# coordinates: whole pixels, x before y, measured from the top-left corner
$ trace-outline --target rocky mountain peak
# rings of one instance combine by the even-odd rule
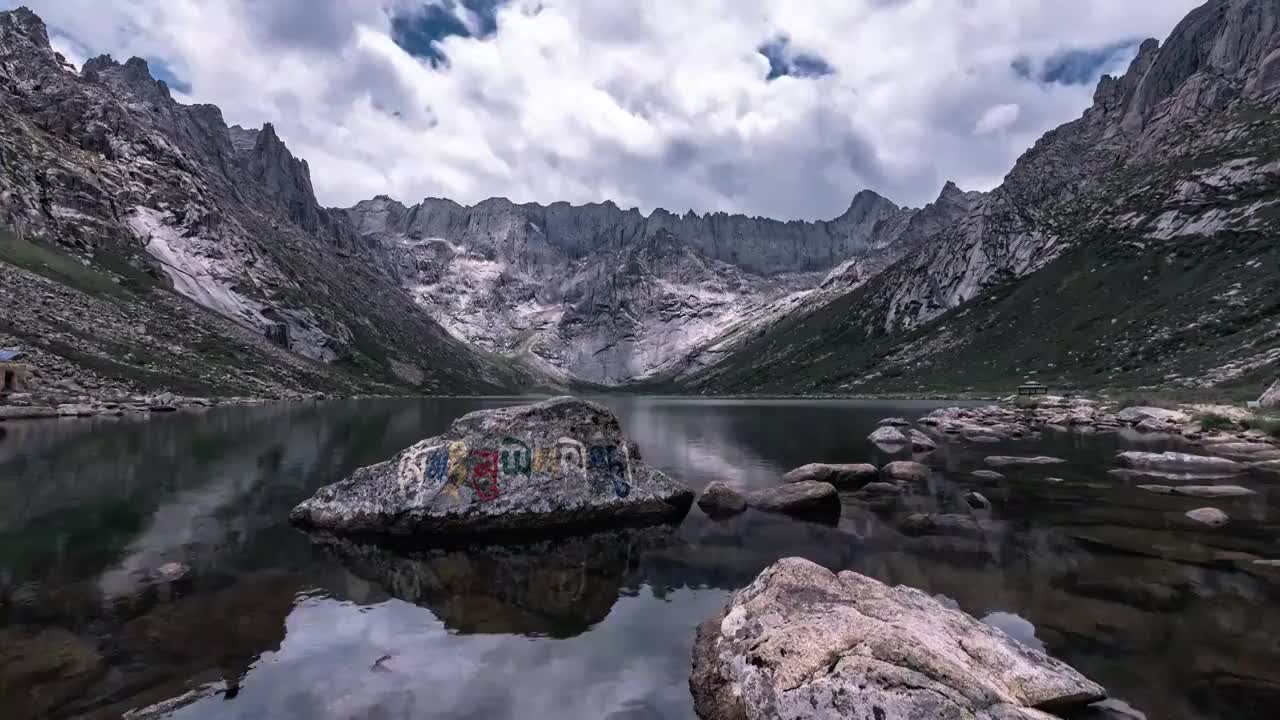
[[[12,25],[12,30],[24,37],[37,47],[50,48],[50,44],[47,29],[42,19],[26,6],[21,6],[7,13],[5,20]]]

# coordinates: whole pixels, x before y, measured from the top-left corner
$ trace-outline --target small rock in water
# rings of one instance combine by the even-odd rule
[[[1224,512],[1216,508],[1210,507],[1206,507],[1189,511],[1185,513],[1186,517],[1195,522],[1214,527],[1220,527],[1226,525],[1229,521],[1229,516]]]
[[[894,427],[885,426],[879,428],[868,436],[868,440],[877,445],[883,447],[904,447],[910,442],[906,435]]]
[[[783,476],[783,483],[792,483],[810,481],[831,483],[838,488],[857,488],[878,477],[878,470],[871,464],[837,464],[811,463],[792,470]]]
[[[905,487],[897,483],[883,482],[873,482],[866,485],[861,489],[866,493],[874,495],[891,495],[900,494],[905,491]]]
[[[902,418],[896,417],[892,417],[890,418],[886,418],[879,421],[878,425],[883,426],[897,427],[900,428],[910,426],[910,422]]]
[[[749,586],[736,593],[725,609],[699,626],[693,649],[693,667],[689,682],[697,714],[704,719],[737,720],[750,717],[903,719],[962,718],[1047,718],[1044,707],[1064,714],[1105,698],[1105,691],[1069,666],[913,588],[889,586],[849,570],[836,574],[801,558],[787,558],[765,569]]]
[[[975,491],[965,493],[964,498],[966,502],[971,508],[978,509],[990,509],[992,506],[990,501],[983,495]]]
[[[1175,452],[1154,453],[1130,451],[1121,453],[1118,457],[1122,465],[1134,469],[1164,472],[1203,473],[1213,473],[1230,474],[1242,472],[1246,469],[1243,465],[1227,458],[1204,456]]]
[[[918,452],[928,452],[937,449],[937,444],[931,437],[918,430],[910,429],[909,436],[913,451]]]
[[[978,470],[971,473],[971,476],[986,480],[997,481],[1006,479],[1004,475],[996,471],[990,470]]]
[[[767,512],[800,515],[840,515],[841,507],[837,490],[832,484],[808,481],[786,484],[779,487],[754,491],[745,495],[748,506]]]
[[[1236,485],[1178,486],[1150,485],[1139,485],[1138,488],[1152,492],[1163,494],[1182,495],[1192,497],[1212,498],[1217,497],[1240,497],[1256,495],[1255,491]]]
[[[1066,462],[1058,458],[1044,456],[1030,457],[992,456],[985,459],[986,464],[995,467],[1060,464]]]
[[[924,480],[929,477],[930,471],[928,467],[920,463],[909,461],[896,461],[886,464],[880,471],[880,476],[885,479],[915,481]]]
[[[706,514],[714,517],[734,515],[745,511],[747,504],[744,495],[722,481],[714,481],[707,486],[697,501],[698,505]]]
[[[990,529],[987,524],[970,515],[952,514],[935,514],[915,513],[902,520],[901,529],[904,534],[911,535],[935,535],[973,537],[984,537]]]

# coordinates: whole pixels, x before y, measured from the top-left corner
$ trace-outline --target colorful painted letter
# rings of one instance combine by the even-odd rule
[[[467,466],[468,448],[464,441],[455,441],[450,444],[449,449],[447,469],[447,481],[442,487],[442,491],[446,492],[454,497],[458,497],[458,491],[467,480]]]
[[[425,441],[413,446],[403,452],[398,469],[398,479],[401,490],[407,493],[412,489],[419,489],[423,480],[424,462],[434,448],[427,446]]]
[[[539,448],[534,452],[533,465],[533,472],[539,474],[554,474],[556,467],[556,453],[554,449],[550,448]]]
[[[521,475],[528,477],[532,470],[532,454],[528,445],[515,438],[508,437],[503,439],[500,455],[502,475],[507,476]]]
[[[559,460],[559,466],[562,476],[567,475],[568,468],[575,468],[579,470],[586,470],[586,450],[582,442],[562,436],[557,443],[557,452]]]
[[[500,489],[498,483],[498,452],[491,450],[473,450],[470,454],[468,461],[470,468],[470,481],[477,498],[483,502],[487,502],[497,498],[500,494]]]

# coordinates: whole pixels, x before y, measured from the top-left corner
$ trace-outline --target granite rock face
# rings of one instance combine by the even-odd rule
[[[49,45],[48,31],[38,15],[22,8],[0,13],[0,143],[5,171],[0,174],[0,223],[43,262],[0,266],[7,327],[17,339],[66,337],[77,350],[66,357],[88,367],[112,366],[148,389],[184,377],[187,387],[168,388],[195,394],[195,386],[211,386],[224,394],[265,395],[296,388],[354,392],[403,387],[476,391],[515,387],[513,372],[455,340],[414,304],[385,266],[385,258],[363,244],[343,214],[318,206],[306,162],[294,157],[269,123],[259,130],[228,127],[215,106],[180,104],[140,57],[121,63],[106,55],[87,60],[78,75]],[[51,273],[47,267],[83,267],[70,275]],[[360,380],[334,366],[360,367]]]
[[[415,301],[455,336],[484,350],[518,355],[553,373],[608,385],[643,379],[683,362],[687,355],[775,300],[813,289],[836,264],[849,259],[877,257],[891,247],[914,210],[899,207],[873,192],[863,191],[840,217],[824,222],[789,222],[721,213],[677,216],[659,208],[647,217],[635,209],[623,210],[611,202],[581,206],[517,204],[498,197],[468,207],[433,197],[409,207],[382,195],[343,211],[363,240],[382,254]]]
[[[1280,380],[1276,380],[1260,397],[1258,402],[1261,408],[1269,409],[1280,408]]]
[[[694,646],[690,686],[700,718],[723,720],[751,720],[767,718],[857,718],[869,720],[914,720],[926,718],[973,718],[977,720],[1048,720],[1050,712],[1075,710],[1105,697],[1105,690],[1070,667],[911,587],[891,587],[853,572],[834,573],[801,558],[786,558],[765,569],[751,584],[736,594],[722,613],[699,626]]]
[[[682,518],[693,502],[694,492],[645,464],[623,433],[616,418],[602,405],[564,396],[535,404],[474,412],[457,419],[446,433],[418,442],[387,461],[359,469],[350,478],[322,488],[290,512],[291,521],[306,526],[346,533],[387,533],[397,535],[441,535],[585,529],[601,525],[657,524]]]

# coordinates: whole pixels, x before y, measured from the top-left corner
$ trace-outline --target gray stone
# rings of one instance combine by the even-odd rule
[[[1255,470],[1270,473],[1280,473],[1280,459],[1253,463],[1249,467]]]
[[[747,505],[745,496],[734,488],[721,481],[712,481],[703,491],[697,501],[700,508],[707,514],[713,516],[726,516],[741,513],[746,509]]]
[[[1155,407],[1136,406],[1125,409],[1116,414],[1117,419],[1122,422],[1132,424],[1138,424],[1147,420],[1153,420],[1165,423],[1189,423],[1190,417],[1185,413],[1178,411]]]
[[[1175,452],[1153,453],[1131,451],[1122,453],[1118,456],[1122,465],[1132,469],[1148,471],[1180,473],[1201,473],[1230,474],[1242,472],[1247,468],[1241,464],[1229,459]]]
[[[700,625],[695,639],[690,684],[697,714],[705,720],[762,720],[766,718],[857,718],[861,720],[928,720],[945,718],[981,720],[1047,720],[1046,712],[1072,710],[1105,698],[1105,691],[1070,667],[911,587],[891,587],[853,572],[832,573],[806,560],[788,557],[765,569],[751,584],[736,594],[722,613]]]
[[[883,482],[874,482],[866,484],[862,489],[863,492],[873,495],[893,495],[902,494],[906,488],[902,485],[897,483]]]
[[[879,446],[900,448],[904,447],[910,443],[908,437],[895,427],[883,426],[874,431],[868,436],[868,440]]]
[[[878,470],[871,464],[837,464],[811,463],[792,470],[783,476],[783,483],[792,483],[809,481],[830,483],[840,489],[855,489],[878,477]]]
[[[563,396],[536,404],[474,412],[457,419],[445,433],[419,442],[387,461],[356,470],[350,478],[322,488],[291,511],[290,519],[299,524],[344,532],[378,532],[398,534],[443,534],[575,528],[606,523],[654,523],[681,519],[694,500],[694,493],[633,456],[616,418],[603,405]]]
[[[1236,485],[1192,485],[1176,486],[1154,485],[1138,485],[1140,489],[1160,494],[1177,495],[1205,498],[1217,498],[1242,497],[1256,495],[1256,491]]]
[[[1147,418],[1138,423],[1134,428],[1140,432],[1149,433],[1174,433],[1179,431],[1178,425],[1172,425],[1165,421],[1154,418]]]
[[[909,535],[938,535],[968,537],[984,537],[993,527],[970,515],[950,514],[937,514],[915,513],[905,518],[901,524],[902,533]]]
[[[1063,459],[1043,456],[1029,457],[992,456],[985,459],[986,464],[995,467],[1024,466],[1035,466],[1061,464],[1065,462]]]
[[[1186,518],[1198,523],[1214,527],[1220,527],[1226,525],[1229,521],[1229,516],[1224,512],[1219,509],[1211,507],[1206,507],[1189,511],[1185,513]]]
[[[0,421],[26,419],[34,419],[56,417],[60,414],[58,409],[52,407],[40,406],[0,406]]]
[[[896,461],[887,464],[880,469],[880,477],[884,479],[893,480],[918,481],[927,479],[931,473],[928,467],[920,463],[909,461]]]
[[[746,494],[746,502],[750,507],[767,512],[798,515],[839,515],[841,507],[837,489],[829,483],[808,481],[786,484],[778,487],[753,491]]]
[[[931,437],[918,430],[912,429],[908,432],[913,451],[918,452],[928,452],[937,449],[937,444]]]
[[[1260,396],[1258,403],[1260,408],[1271,409],[1280,408],[1280,378],[1272,383],[1270,387]]]
[[[995,481],[1004,480],[1005,476],[997,471],[989,470],[978,470],[971,473],[972,476],[986,480]]]
[[[969,506],[974,509],[990,509],[992,506],[990,501],[982,494],[975,491],[971,491],[964,494],[964,499]]]
[[[892,417],[890,418],[886,418],[879,421],[878,425],[883,426],[887,426],[901,428],[909,427],[911,423],[903,418],[897,417]]]

